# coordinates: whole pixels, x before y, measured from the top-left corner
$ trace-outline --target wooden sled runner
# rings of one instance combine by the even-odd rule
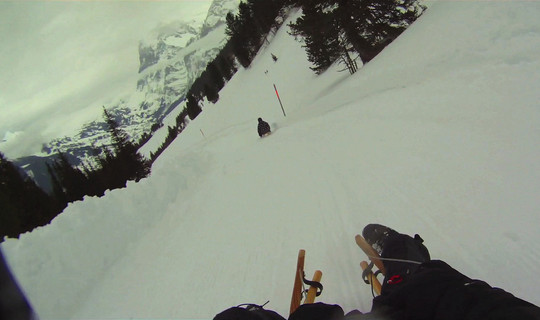
[[[360,265],[363,271],[363,275],[364,281],[372,286],[373,289],[376,294],[380,296],[382,286],[376,275],[372,270],[373,266],[376,266],[381,273],[385,276],[386,272],[384,266],[381,260],[379,255],[365,239],[360,235],[356,235],[355,240],[357,244],[367,256],[371,262],[371,264],[365,261],[361,261]]]
[[[301,249],[298,254],[297,263],[294,284],[292,294],[290,309],[290,315],[302,304],[302,298],[306,292],[306,297],[303,303],[306,304],[314,303],[316,296],[320,295],[323,287],[320,282],[322,277],[322,273],[320,270],[316,270],[311,281],[306,280],[304,272],[305,250]],[[308,290],[304,290],[304,284],[310,285]]]

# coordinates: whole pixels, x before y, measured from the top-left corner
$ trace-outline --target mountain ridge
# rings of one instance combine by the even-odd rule
[[[151,135],[155,127],[183,100],[191,85],[225,44],[227,40],[225,32],[225,18],[227,13],[236,9],[241,0],[214,0],[202,25],[196,28],[191,26],[195,21],[186,22],[176,21],[157,26],[146,39],[140,40],[138,51],[139,55],[139,78],[132,94],[116,99],[118,101],[104,107],[130,136],[134,142],[140,141],[147,135]],[[56,138],[44,144],[40,154],[26,156],[13,160],[14,164],[22,168],[43,189],[49,193],[52,189],[50,177],[46,169],[46,163],[54,159],[59,152],[67,154],[73,165],[80,165],[84,163],[92,163],[96,153],[112,144],[103,118],[84,123],[76,135]]]

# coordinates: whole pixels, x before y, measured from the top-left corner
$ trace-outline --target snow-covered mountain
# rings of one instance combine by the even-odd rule
[[[130,96],[119,97],[116,103],[105,106],[131,137],[134,141],[138,141],[146,134],[151,134],[153,126],[159,123],[183,100],[192,83],[203,72],[207,65],[217,54],[227,41],[225,19],[227,13],[236,11],[240,0],[214,0],[201,27],[195,29],[196,21],[178,21],[158,26],[139,43],[139,78],[134,91]],[[53,157],[60,151],[68,154],[71,161],[76,165],[83,161],[91,161],[95,149],[110,145],[110,138],[104,120],[100,118],[85,124],[75,136],[59,137],[44,145],[41,155],[34,155],[17,159],[13,162],[27,171],[44,190],[50,190],[49,176],[46,170],[45,162]]]

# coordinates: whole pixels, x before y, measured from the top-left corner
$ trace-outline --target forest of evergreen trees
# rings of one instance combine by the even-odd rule
[[[0,213],[0,240],[3,241],[4,237],[17,237],[22,233],[32,230],[36,227],[48,224],[55,217],[71,202],[82,200],[85,195],[94,196],[103,196],[105,191],[125,187],[128,180],[133,180],[137,181],[149,175],[151,169],[150,162],[137,152],[138,147],[130,141],[129,136],[119,126],[109,113],[104,108],[104,118],[108,125],[112,143],[112,150],[104,147],[102,153],[97,153],[93,164],[84,164],[82,169],[71,165],[66,154],[60,153],[58,159],[46,165],[52,179],[53,189],[52,194],[48,194],[36,185],[30,177],[26,176],[0,152],[0,202],[2,206]]]
[[[312,69],[318,74],[322,73],[336,61],[343,65],[352,74],[358,70],[358,59],[364,64],[369,62],[392,41],[396,38],[412,23],[418,18],[425,9],[417,0],[298,0],[297,4],[302,7],[302,16],[294,23],[290,24],[292,34],[303,38],[309,61],[314,65]]]
[[[137,151],[140,144],[135,145],[108,112],[104,108],[104,118],[108,125],[112,141],[112,149],[105,148],[100,152],[96,152],[94,163],[76,167],[70,164],[65,154],[60,154],[57,160],[47,166],[53,181],[53,195],[47,194],[0,153],[0,202],[2,206],[0,213],[0,241],[6,236],[11,237],[48,223],[66,207],[69,202],[83,199],[85,195],[102,196],[106,190],[125,187],[127,180],[139,180],[149,175],[152,163],[167,147],[187,125],[188,118],[193,120],[202,112],[201,103],[204,99],[213,103],[218,101],[220,91],[240,67],[248,68],[260,49],[283,23],[287,14],[294,8],[302,8],[302,16],[289,25],[291,35],[301,39],[314,72],[320,74],[336,63],[344,65],[344,69],[354,74],[358,69],[358,65],[367,63],[372,59],[419,17],[425,9],[417,0],[246,0],[241,2],[237,14],[229,13],[226,17],[228,41],[215,58],[194,82],[187,93],[185,107],[176,120],[176,125],[168,128],[169,134],[158,150],[151,154],[151,160],[144,159]],[[179,106],[183,98],[173,103]],[[155,124],[152,131],[162,126]],[[274,62],[279,59],[273,55]]]
[[[186,107],[178,117],[176,126],[170,127],[167,139],[150,159],[155,160],[186,126],[186,118],[195,119],[202,110],[201,106],[203,99],[215,103],[219,98],[219,92],[236,72],[239,66],[249,68],[253,59],[261,48],[283,23],[287,14],[294,8],[302,8],[302,17],[289,25],[291,34],[301,38],[309,60],[313,65],[312,70],[319,75],[336,62],[344,65],[351,74],[357,71],[359,62],[363,64],[367,63],[418,18],[425,9],[417,0],[247,0],[239,4],[238,14],[229,13],[226,17],[228,41],[213,61],[208,64],[206,69],[195,81],[186,95]],[[276,62],[278,58],[272,55]]]
[[[417,0],[248,0],[240,3],[238,13],[229,13],[226,18],[228,42],[193,85],[187,94],[186,113],[192,120],[202,111],[200,105],[204,98],[214,104],[219,98],[219,92],[237,70],[237,64],[248,69],[256,55],[271,34],[276,32],[292,8],[302,8],[302,16],[295,22],[289,25],[291,34],[301,38],[309,60],[313,65],[312,69],[319,75],[336,62],[343,64],[350,73],[357,72],[359,63],[366,64],[417,19],[425,9]]]

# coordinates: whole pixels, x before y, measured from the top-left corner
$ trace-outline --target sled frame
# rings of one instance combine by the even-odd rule
[[[294,284],[292,293],[290,309],[290,315],[302,304],[302,299],[305,291],[303,286],[304,276],[305,249],[300,249],[298,255],[295,276]],[[315,299],[317,295],[317,287],[311,284],[307,292],[306,297],[303,304],[309,304],[314,303]],[[322,276],[322,271],[316,270],[312,278],[312,282],[320,283]]]
[[[359,264],[363,271],[363,275],[365,276],[365,281],[372,286],[373,290],[377,295],[381,295],[382,286],[380,282],[377,278],[375,274],[372,270],[372,265],[376,266],[379,271],[384,275],[387,273],[382,262],[379,255],[367,241],[360,235],[355,235],[355,241],[357,244],[367,256],[372,263],[371,267],[367,261],[363,261]]]

